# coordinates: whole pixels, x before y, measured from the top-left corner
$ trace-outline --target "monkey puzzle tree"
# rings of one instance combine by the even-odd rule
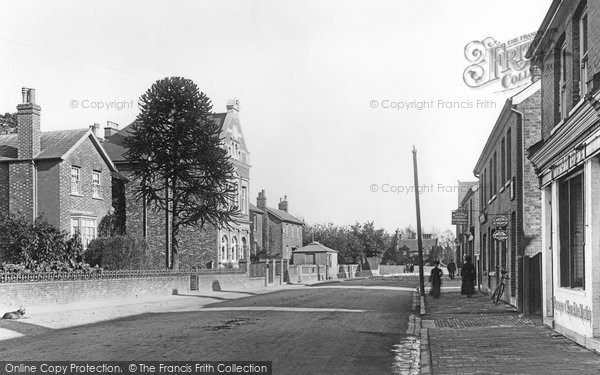
[[[134,166],[133,171],[134,178],[140,182],[136,189],[136,196],[147,201],[150,207],[165,211],[170,219],[171,262],[167,253],[167,267],[179,269],[179,250],[178,237],[182,228],[189,226],[203,227],[207,223],[217,227],[228,226],[238,213],[238,209],[234,204],[237,189],[235,183],[235,173],[227,152],[222,146],[221,127],[211,119],[212,104],[209,98],[201,92],[193,81],[179,77],[169,77],[157,81],[140,98],[140,112],[126,141],[128,149],[125,155]]]

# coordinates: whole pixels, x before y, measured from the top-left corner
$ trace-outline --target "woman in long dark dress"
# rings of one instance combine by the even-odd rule
[[[461,269],[462,282],[461,287],[461,294],[470,297],[475,293],[475,281],[476,277],[475,268],[472,262],[471,256],[465,256],[465,262]]]
[[[431,284],[431,288],[430,293],[431,296],[436,299],[440,297],[440,293],[442,281],[442,277],[443,273],[441,269],[438,268],[439,264],[439,260],[434,262],[434,267],[431,271],[431,274],[429,280]]]

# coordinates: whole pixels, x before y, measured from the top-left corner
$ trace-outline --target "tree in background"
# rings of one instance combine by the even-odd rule
[[[136,192],[138,199],[146,199],[150,207],[170,212],[171,222],[171,268],[179,269],[178,240],[180,229],[189,226],[203,227],[207,222],[217,227],[227,226],[239,212],[235,202],[237,187],[235,180],[235,171],[226,149],[222,146],[221,127],[210,118],[212,107],[210,99],[200,91],[193,81],[179,77],[170,77],[157,81],[139,99],[140,111],[127,142],[128,149],[125,155],[135,167],[133,171],[134,177],[140,183]]]
[[[0,134],[6,134],[17,133],[17,113],[12,113],[6,112],[4,115],[0,114]]]

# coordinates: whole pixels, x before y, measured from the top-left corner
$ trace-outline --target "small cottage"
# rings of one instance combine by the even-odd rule
[[[338,252],[319,243],[320,242],[313,241],[307,245],[292,252],[294,265],[309,264],[326,265],[336,270],[338,266]]]

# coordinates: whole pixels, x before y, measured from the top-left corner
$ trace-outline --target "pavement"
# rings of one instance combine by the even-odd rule
[[[486,294],[479,293],[469,298],[460,294],[460,280],[449,281],[445,278],[440,299],[435,299],[426,295],[424,313],[420,318],[421,366],[421,374],[600,374],[600,355],[581,346],[543,325],[539,317],[525,317],[519,314],[514,307],[505,303],[494,305]]]

